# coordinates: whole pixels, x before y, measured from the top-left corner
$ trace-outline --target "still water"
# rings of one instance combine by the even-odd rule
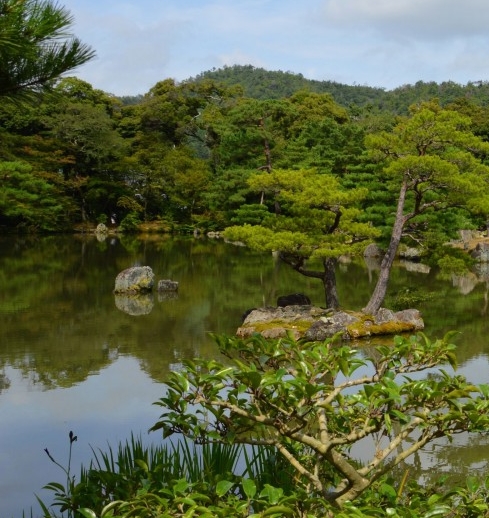
[[[183,359],[197,356],[212,357],[218,354],[208,332],[233,334],[246,308],[274,304],[279,295],[296,292],[306,293],[316,305],[324,305],[324,294],[318,281],[300,276],[268,254],[259,254],[215,240],[164,237],[141,239],[112,237],[100,242],[93,236],[0,238],[0,518],[21,517],[24,510],[38,512],[35,493],[45,499],[51,496],[42,490],[43,485],[52,481],[64,482],[65,476],[45,455],[45,447],[60,464],[67,464],[70,429],[78,436],[73,452],[72,473],[77,474],[81,463],[87,465],[91,457],[91,448],[103,450],[129,438],[131,433],[141,434],[146,441],[159,442],[158,435],[146,432],[159,417],[159,409],[151,404],[162,396],[167,373],[179,368]],[[421,288],[432,295],[431,300],[418,305],[425,319],[427,335],[434,337],[453,329],[460,331],[459,346],[460,371],[477,384],[489,382],[488,283],[483,276],[472,275],[462,279],[441,279],[435,273],[397,266],[390,287],[391,298],[404,290]],[[112,292],[117,273],[132,265],[150,265],[157,279],[173,279],[180,283],[179,296],[172,298],[154,297],[146,314],[136,316],[122,311]],[[439,443],[414,460],[421,471],[446,471],[463,477],[469,469],[485,469],[489,451],[489,440],[460,438],[455,449]],[[365,305],[376,278],[375,265],[369,267],[362,261],[341,265],[338,270],[338,290],[342,306],[357,310]]]

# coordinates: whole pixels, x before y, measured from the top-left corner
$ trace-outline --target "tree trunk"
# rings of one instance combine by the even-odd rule
[[[405,177],[403,181],[399,195],[394,225],[392,231],[390,243],[381,264],[379,276],[375,288],[367,305],[362,311],[368,314],[375,314],[381,306],[384,300],[387,290],[391,270],[398,248],[402,235],[405,224],[408,219],[404,214],[404,208],[407,189],[407,181]]]
[[[325,296],[326,308],[336,310],[339,306],[339,302],[336,285],[336,272],[337,258],[329,258],[323,259],[323,271],[319,270],[307,270],[304,266],[304,258],[282,252],[280,252],[279,256],[281,260],[290,266],[301,275],[312,278],[319,279],[323,282]]]
[[[325,294],[326,308],[331,309],[337,310],[339,306],[339,301],[337,292],[336,281],[336,265],[337,261],[333,258],[328,258],[323,260],[324,271],[323,280]]]

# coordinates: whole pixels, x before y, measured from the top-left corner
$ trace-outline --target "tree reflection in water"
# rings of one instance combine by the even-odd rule
[[[110,236],[103,241],[84,235],[68,236],[5,238],[0,239],[0,406],[3,415],[0,424],[0,463],[3,475],[0,479],[0,516],[18,516],[36,502],[34,495],[47,482],[59,479],[59,474],[48,465],[43,451],[46,446],[60,459],[69,429],[75,430],[79,438],[74,451],[72,468],[91,459],[90,445],[98,449],[125,440],[132,431],[158,443],[159,437],[145,433],[158,417],[158,411],[152,405],[161,395],[163,381],[170,370],[178,368],[183,359],[199,356],[211,358],[217,353],[208,333],[234,333],[244,311],[249,308],[275,304],[278,296],[298,292],[307,294],[315,305],[324,305],[323,287],[319,282],[297,274],[268,254],[260,254],[216,240],[154,236],[143,239]],[[407,287],[433,294],[420,306],[429,336],[439,336],[452,329],[461,331],[459,355],[462,372],[475,383],[488,380],[488,324],[484,311],[487,288],[482,278],[463,294],[451,280],[438,279],[435,271],[397,267],[390,283],[390,302]],[[116,275],[122,270],[135,264],[151,266],[157,279],[172,279],[179,282],[179,293],[172,297],[160,297],[157,293],[138,315],[124,310],[112,294]],[[479,460],[489,444],[482,438],[449,446],[441,445],[411,461],[410,469],[436,477],[438,470],[452,470],[462,474]],[[362,260],[341,264],[338,270],[338,291],[342,308],[361,309],[368,299],[377,274],[374,266]]]

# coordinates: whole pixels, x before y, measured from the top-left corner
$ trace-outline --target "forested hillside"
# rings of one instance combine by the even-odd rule
[[[289,96],[301,89],[305,89],[313,92],[331,94],[336,102],[347,107],[354,105],[363,107],[369,106],[398,113],[407,113],[411,104],[429,100],[437,98],[442,106],[461,98],[468,99],[475,104],[484,106],[489,103],[489,81],[477,81],[462,85],[449,81],[440,83],[419,81],[413,85],[401,85],[393,90],[387,90],[383,88],[364,85],[348,85],[330,81],[320,81],[307,79],[301,74],[279,71],[269,71],[249,65],[236,65],[204,72],[188,81],[201,81],[207,79],[223,83],[229,86],[238,85],[243,87],[245,96],[258,99],[276,99]]]
[[[208,79],[231,86],[238,85],[243,87],[245,96],[257,99],[277,99],[289,96],[302,89],[317,93],[327,93],[332,95],[336,102],[345,106],[353,104],[361,106],[378,103],[384,93],[384,89],[357,85],[351,86],[331,81],[319,81],[307,79],[301,74],[295,74],[291,72],[275,71],[268,71],[262,68],[257,68],[250,65],[241,66],[237,65],[231,67],[227,66],[222,68],[204,72],[188,80],[197,82]]]

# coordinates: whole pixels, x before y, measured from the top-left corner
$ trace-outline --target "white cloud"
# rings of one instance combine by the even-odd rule
[[[344,28],[354,28],[368,30],[373,30],[386,37],[397,39],[401,38],[418,39],[429,41],[486,35],[489,24],[489,3],[485,0],[331,0],[325,0],[323,12],[325,23],[335,25],[339,24]]]

